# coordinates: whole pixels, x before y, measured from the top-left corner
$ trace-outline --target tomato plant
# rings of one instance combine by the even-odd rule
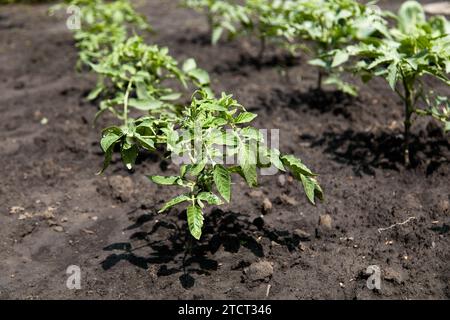
[[[404,160],[406,165],[410,164],[409,148],[410,140],[410,130],[414,115],[429,115],[443,122],[446,130],[450,130],[449,106],[447,97],[440,97],[430,93],[422,80],[425,76],[430,76],[440,80],[450,86],[450,81],[447,75],[450,71],[450,24],[443,16],[436,16],[427,20],[421,5],[415,1],[407,1],[400,8],[397,18],[397,26],[391,30],[388,36],[366,42],[362,42],[356,46],[349,48],[350,52],[360,58],[357,69],[365,82],[375,76],[383,77],[403,101],[405,111],[404,128]]]
[[[248,11],[246,7],[232,1],[214,0],[182,0],[182,4],[186,7],[193,9],[204,14],[206,17],[211,35],[211,40],[212,44],[216,44],[225,32],[227,32],[229,37],[231,38],[235,37],[245,30],[242,26],[247,26],[250,22],[248,15]]]
[[[324,76],[328,76],[324,83],[335,85],[339,90],[355,96],[357,88],[341,80],[340,74],[344,71],[342,65],[348,61],[349,55],[344,48],[358,40],[369,38],[375,34],[387,34],[386,22],[383,18],[381,12],[369,6],[361,4],[353,0],[301,0],[296,3],[296,9],[290,13],[290,23],[295,30],[294,32],[300,42],[304,40],[308,46],[302,46],[314,57],[309,63],[319,67],[318,71],[317,88],[321,89]]]
[[[138,14],[127,0],[118,0],[110,2],[106,2],[102,0],[71,0],[67,2],[80,8],[79,16],[81,20],[81,29],[75,30],[74,35],[79,51],[79,56],[80,60],[78,66],[87,65],[98,62],[114,48],[116,44],[123,43],[127,38],[129,33],[128,29],[131,25],[133,33],[137,29],[150,31],[151,28],[145,18]]]
[[[102,100],[100,104],[100,109],[96,116],[108,110],[127,123],[128,113],[128,107],[135,108],[142,111],[163,112],[174,109],[173,101],[178,100],[182,94],[175,91],[172,86],[167,85],[167,80],[176,79],[182,86],[187,87],[187,81],[191,82],[198,87],[206,87],[209,83],[209,76],[204,70],[197,68],[195,61],[191,58],[185,62],[182,69],[178,68],[178,62],[170,56],[167,48],[161,48],[156,45],[146,45],[140,36],[134,36],[129,38],[123,43],[116,44],[109,55],[105,56],[98,64],[91,64],[93,70],[100,76],[97,86],[88,97],[91,101],[102,95]],[[122,111],[118,110],[117,106],[121,107]]]
[[[183,163],[177,176],[149,176],[153,182],[162,185],[176,185],[187,189],[187,191],[167,202],[159,212],[163,212],[176,205],[186,203],[189,230],[194,238],[200,239],[203,222],[203,210],[205,204],[218,205],[223,203],[222,199],[229,202],[231,198],[232,174],[239,174],[251,188],[257,186],[257,169],[273,166],[282,171],[290,171],[293,177],[301,182],[309,200],[314,203],[316,197],[323,199],[323,193],[314,173],[294,155],[281,155],[279,150],[267,147],[259,130],[248,125],[257,115],[248,111],[229,95],[223,94],[219,99],[212,97],[210,93],[200,90],[193,96],[191,104],[184,109],[179,117],[165,118],[144,117],[135,121],[127,127],[110,127],[103,132],[102,147],[106,154],[105,166],[109,163],[112,152],[116,144],[120,145],[123,162],[130,167],[136,158],[140,146],[152,151],[159,143],[174,156],[186,157],[187,162]],[[231,158],[236,158],[237,162],[226,160]]]

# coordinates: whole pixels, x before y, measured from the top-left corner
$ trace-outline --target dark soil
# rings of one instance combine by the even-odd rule
[[[236,178],[231,205],[207,212],[203,238],[197,243],[188,235],[184,211],[176,209],[167,214],[157,214],[157,209],[177,191],[148,182],[147,174],[173,174],[176,169],[159,155],[146,158],[134,172],[129,172],[116,160],[103,176],[94,175],[101,166],[103,156],[99,146],[99,129],[108,122],[104,118],[96,129],[91,125],[96,106],[85,101],[86,95],[95,82],[93,75],[75,72],[77,54],[70,31],[66,29],[63,16],[47,16],[48,4],[0,6],[0,166],[2,180],[0,186],[0,298],[24,298],[191,299],[265,299],[268,285],[270,299],[448,299],[450,295],[450,183],[450,143],[433,121],[423,118],[415,124],[412,151],[414,167],[406,170],[401,163],[402,121],[403,107],[384,81],[374,81],[362,87],[358,98],[351,98],[327,88],[325,92],[315,92],[316,70],[308,65],[304,57],[293,59],[271,48],[260,66],[251,58],[258,51],[257,42],[241,39],[212,47],[208,45],[207,25],[199,14],[177,7],[176,1],[151,0],[139,4],[139,10],[148,16],[157,33],[147,40],[169,47],[172,54],[181,60],[192,56],[211,73],[215,90],[232,93],[249,109],[260,114],[255,124],[261,128],[280,128],[282,152],[296,154],[317,173],[327,198],[315,207],[309,204],[298,185],[287,179],[282,187],[277,176],[261,178],[261,195],[248,189],[242,180]],[[381,290],[372,291],[367,288],[364,272],[369,265],[379,265],[382,271]],[[70,264],[81,267],[81,290],[66,289],[66,269]],[[273,210],[261,218],[261,207],[265,196],[273,203]],[[416,218],[380,233],[378,229],[409,219]],[[399,1],[383,1],[391,8],[397,8]],[[439,91],[449,89],[437,84]]]

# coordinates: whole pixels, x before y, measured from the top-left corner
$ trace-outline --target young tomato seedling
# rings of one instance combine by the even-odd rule
[[[375,34],[383,34],[387,33],[386,23],[380,12],[369,6],[364,5],[352,0],[301,0],[297,2],[297,8],[292,14],[291,22],[298,40],[307,42],[306,50],[312,53],[313,58],[309,63],[319,67],[318,72],[317,89],[321,90],[323,82],[325,84],[335,85],[340,90],[351,95],[357,95],[355,87],[341,80],[340,74],[343,72],[343,65],[349,60],[349,55],[344,48],[356,41],[369,38]],[[327,80],[323,81],[323,76],[327,76]]]
[[[104,131],[102,145],[109,158],[115,144],[125,144],[152,149],[160,143],[175,159],[185,159],[178,176],[149,176],[152,181],[161,185],[174,185],[186,188],[186,192],[170,200],[161,208],[160,213],[180,203],[186,203],[188,225],[193,238],[200,239],[203,223],[203,210],[206,204],[219,205],[225,201],[230,202],[231,198],[232,175],[239,174],[251,188],[257,186],[258,168],[274,167],[282,171],[290,171],[293,177],[301,183],[309,200],[314,203],[316,197],[323,199],[323,192],[316,179],[316,175],[301,162],[301,160],[292,155],[281,155],[279,150],[270,148],[265,145],[263,135],[255,128],[248,125],[257,115],[247,111],[229,95],[224,94],[217,99],[201,89],[194,96],[190,105],[185,108],[179,117],[157,121],[148,117],[137,121],[134,133],[125,137],[125,133],[117,128],[110,128]],[[142,138],[152,140],[144,144]],[[122,157],[128,158],[127,154],[122,153]]]
[[[187,87],[188,81],[193,83],[196,87],[205,87],[209,85],[209,76],[204,70],[197,68],[195,61],[191,58],[185,62],[182,69],[177,68],[178,62],[170,56],[167,48],[161,48],[156,45],[149,46],[145,44],[142,38],[138,36],[133,36],[124,42],[116,45],[110,54],[105,57],[97,64],[91,64],[92,69],[100,76],[97,86],[90,94],[88,98],[92,100],[101,95],[100,109],[96,117],[107,110],[113,113],[127,125],[129,108],[133,108],[147,112],[172,112],[176,110],[173,101],[180,99],[181,94],[167,84],[167,80],[175,78],[182,86]]]
[[[213,0],[182,0],[182,5],[202,13],[206,16],[211,36],[211,40],[212,44],[216,44],[225,32],[227,32],[229,37],[231,38],[235,37],[243,31],[242,26],[246,26],[250,23],[246,7],[238,4],[233,1]]]
[[[427,21],[423,8],[417,1],[407,1],[400,8],[397,19],[397,27],[391,30],[389,36],[378,40],[372,39],[367,43],[362,43],[357,46],[349,48],[350,53],[362,59],[357,65],[357,70],[365,81],[375,76],[380,76],[386,79],[392,89],[396,92],[403,102],[405,111],[404,128],[404,163],[408,166],[411,160],[409,155],[410,131],[414,115],[430,115],[444,123],[446,130],[450,130],[450,111],[447,97],[437,97],[433,103],[422,80],[425,75],[441,80],[448,85],[450,85],[447,75],[450,71],[450,26],[448,21],[442,16],[433,17]]]

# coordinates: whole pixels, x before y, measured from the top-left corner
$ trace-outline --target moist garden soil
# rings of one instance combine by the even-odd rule
[[[314,206],[308,204],[301,188],[287,176],[261,177],[259,189],[250,190],[241,178],[235,177],[231,204],[205,212],[205,227],[201,241],[193,241],[187,230],[185,211],[180,207],[162,215],[156,212],[178,190],[153,184],[145,176],[151,174],[175,175],[177,169],[162,154],[142,154],[134,172],[127,171],[117,158],[103,176],[97,176],[103,157],[99,144],[100,130],[111,118],[103,118],[96,128],[91,123],[98,106],[86,101],[86,96],[95,83],[93,74],[76,72],[77,53],[71,32],[65,27],[65,14],[47,15],[50,4],[0,6],[0,299],[51,299],[266,299],[448,299],[450,295],[450,142],[433,120],[421,119],[414,124],[412,149],[413,167],[405,170],[401,155],[403,107],[384,81],[375,80],[361,87],[359,97],[352,98],[328,88],[321,92],[314,89],[317,73],[304,56],[293,57],[270,46],[260,64],[253,58],[258,52],[257,41],[242,38],[210,47],[207,25],[199,14],[177,6],[177,1],[151,0],[136,2],[137,9],[148,17],[157,33],[146,36],[147,41],[168,46],[172,55],[181,60],[192,57],[211,74],[214,90],[230,92],[251,111],[259,114],[255,125],[260,128],[280,129],[280,147],[283,152],[297,155],[318,174],[326,196],[325,201]],[[66,287],[67,267],[75,264],[81,268],[81,290],[70,290]],[[381,290],[368,290],[365,271],[372,264],[381,268]],[[384,1],[380,4],[395,10],[400,1]],[[448,88],[432,81],[434,87],[448,95]],[[273,205],[271,210],[263,212],[261,208],[269,202]],[[405,221],[389,229],[378,230]]]

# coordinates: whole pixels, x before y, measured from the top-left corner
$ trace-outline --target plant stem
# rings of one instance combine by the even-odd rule
[[[214,30],[214,24],[213,15],[208,9],[207,15],[206,15],[209,31],[209,35],[212,37],[213,34]],[[211,40],[210,44],[214,44],[212,42],[212,38],[211,39]]]
[[[124,115],[124,120],[125,126],[128,126],[128,103],[130,91],[131,90],[132,80],[130,80],[128,84],[124,98],[124,107],[123,111]]]
[[[410,149],[409,151],[410,143],[410,131],[412,123],[411,118],[414,111],[414,95],[415,97],[414,90],[409,86],[405,85],[405,110],[404,133],[404,160],[405,166],[409,167],[411,163],[410,158]]]
[[[319,67],[318,72],[317,86],[317,90],[319,91],[322,91],[322,81],[323,73],[321,69]]]
[[[258,56],[259,63],[262,63],[262,59],[263,60],[266,47],[266,37],[262,35],[260,37],[260,47],[259,51]]]

